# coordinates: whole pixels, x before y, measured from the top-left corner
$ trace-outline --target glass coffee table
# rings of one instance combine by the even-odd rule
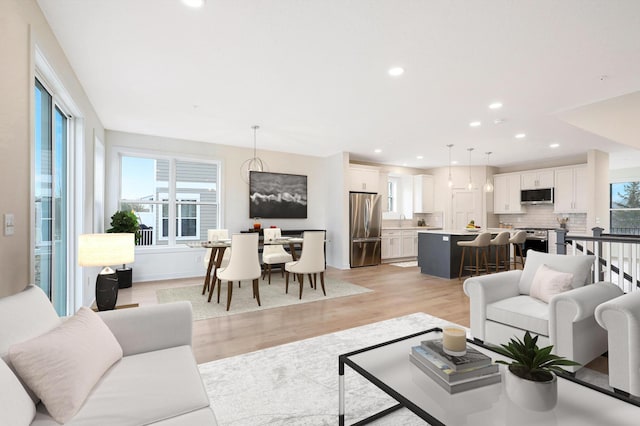
[[[345,390],[344,375],[346,365],[393,398],[398,403],[353,424],[362,425],[381,418],[401,408],[406,408],[431,425],[561,425],[623,425],[640,424],[640,403],[629,398],[578,380],[567,374],[558,376],[558,404],[552,411],[538,412],[524,409],[510,401],[504,390],[504,373],[506,366],[500,365],[502,382],[454,394],[450,394],[409,361],[409,354],[412,346],[419,346],[421,341],[443,337],[440,327],[428,330],[351,352],[339,356],[339,425],[345,425]],[[505,358],[481,344],[468,340],[468,344],[496,360]]]

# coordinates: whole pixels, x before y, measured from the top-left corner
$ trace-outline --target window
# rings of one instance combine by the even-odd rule
[[[631,181],[629,182],[614,183],[610,184],[610,234],[640,235],[640,181]]]
[[[397,198],[398,182],[396,178],[389,178],[387,185],[388,185],[387,192],[387,212],[397,212]]]
[[[141,245],[162,245],[173,244],[177,241],[193,241],[207,235],[207,229],[219,228],[219,195],[220,167],[218,161],[206,162],[121,155],[121,186],[120,209],[134,210],[141,224]]]

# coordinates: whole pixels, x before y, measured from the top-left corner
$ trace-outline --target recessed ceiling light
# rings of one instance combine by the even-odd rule
[[[515,135],[515,138],[520,139],[527,137],[525,136],[527,135],[523,133],[519,133]]]
[[[557,148],[561,145],[558,143],[553,143],[548,146],[551,148]]]
[[[456,160],[454,160],[450,162],[452,163],[450,164],[454,165],[458,164],[458,161]]]
[[[401,67],[393,67],[388,70],[388,74],[391,76],[396,77],[400,76],[404,74],[404,69]]]
[[[380,149],[375,149],[374,152],[376,153],[380,153],[383,151]]]
[[[494,119],[493,123],[496,125],[498,125],[504,123],[505,120],[503,119]]]
[[[496,109],[500,109],[503,105],[502,103],[498,102],[494,102],[489,105],[489,108],[494,110]]]
[[[205,0],[182,0],[183,4],[187,5],[187,6],[195,8],[199,8],[203,6],[205,2]]]
[[[473,121],[469,123],[469,126],[472,127],[477,127],[481,126],[481,121]]]
[[[422,155],[418,155],[416,158],[420,160],[424,158]]]

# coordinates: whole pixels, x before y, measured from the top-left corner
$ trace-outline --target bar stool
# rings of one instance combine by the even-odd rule
[[[497,234],[494,238],[490,240],[490,248],[495,247],[496,254],[495,255],[495,269],[497,273],[501,269],[509,269],[509,246],[510,232],[504,231]],[[501,263],[500,259],[500,252],[503,252],[504,257]]]
[[[488,266],[486,252],[491,239],[491,234],[487,232],[482,232],[473,241],[458,241],[457,245],[462,248],[462,253],[459,274],[459,279],[461,279],[463,269],[471,271],[471,275],[473,276],[474,265],[464,266],[464,260],[466,249],[469,248],[470,263],[473,262],[472,250],[475,251],[475,270],[478,275],[480,271],[480,250],[484,258],[485,268],[483,271],[488,271]]]
[[[514,249],[514,253],[513,266],[515,270],[516,268],[517,257],[519,256],[521,265],[524,269],[524,266],[523,245],[526,239],[527,233],[523,230],[519,230],[514,236],[509,239],[509,243],[513,245]]]

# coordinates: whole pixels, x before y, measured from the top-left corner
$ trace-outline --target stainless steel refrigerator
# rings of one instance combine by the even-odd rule
[[[381,199],[380,195],[373,193],[350,192],[350,267],[358,267],[376,265],[381,264],[381,225],[382,221],[381,204]]]

